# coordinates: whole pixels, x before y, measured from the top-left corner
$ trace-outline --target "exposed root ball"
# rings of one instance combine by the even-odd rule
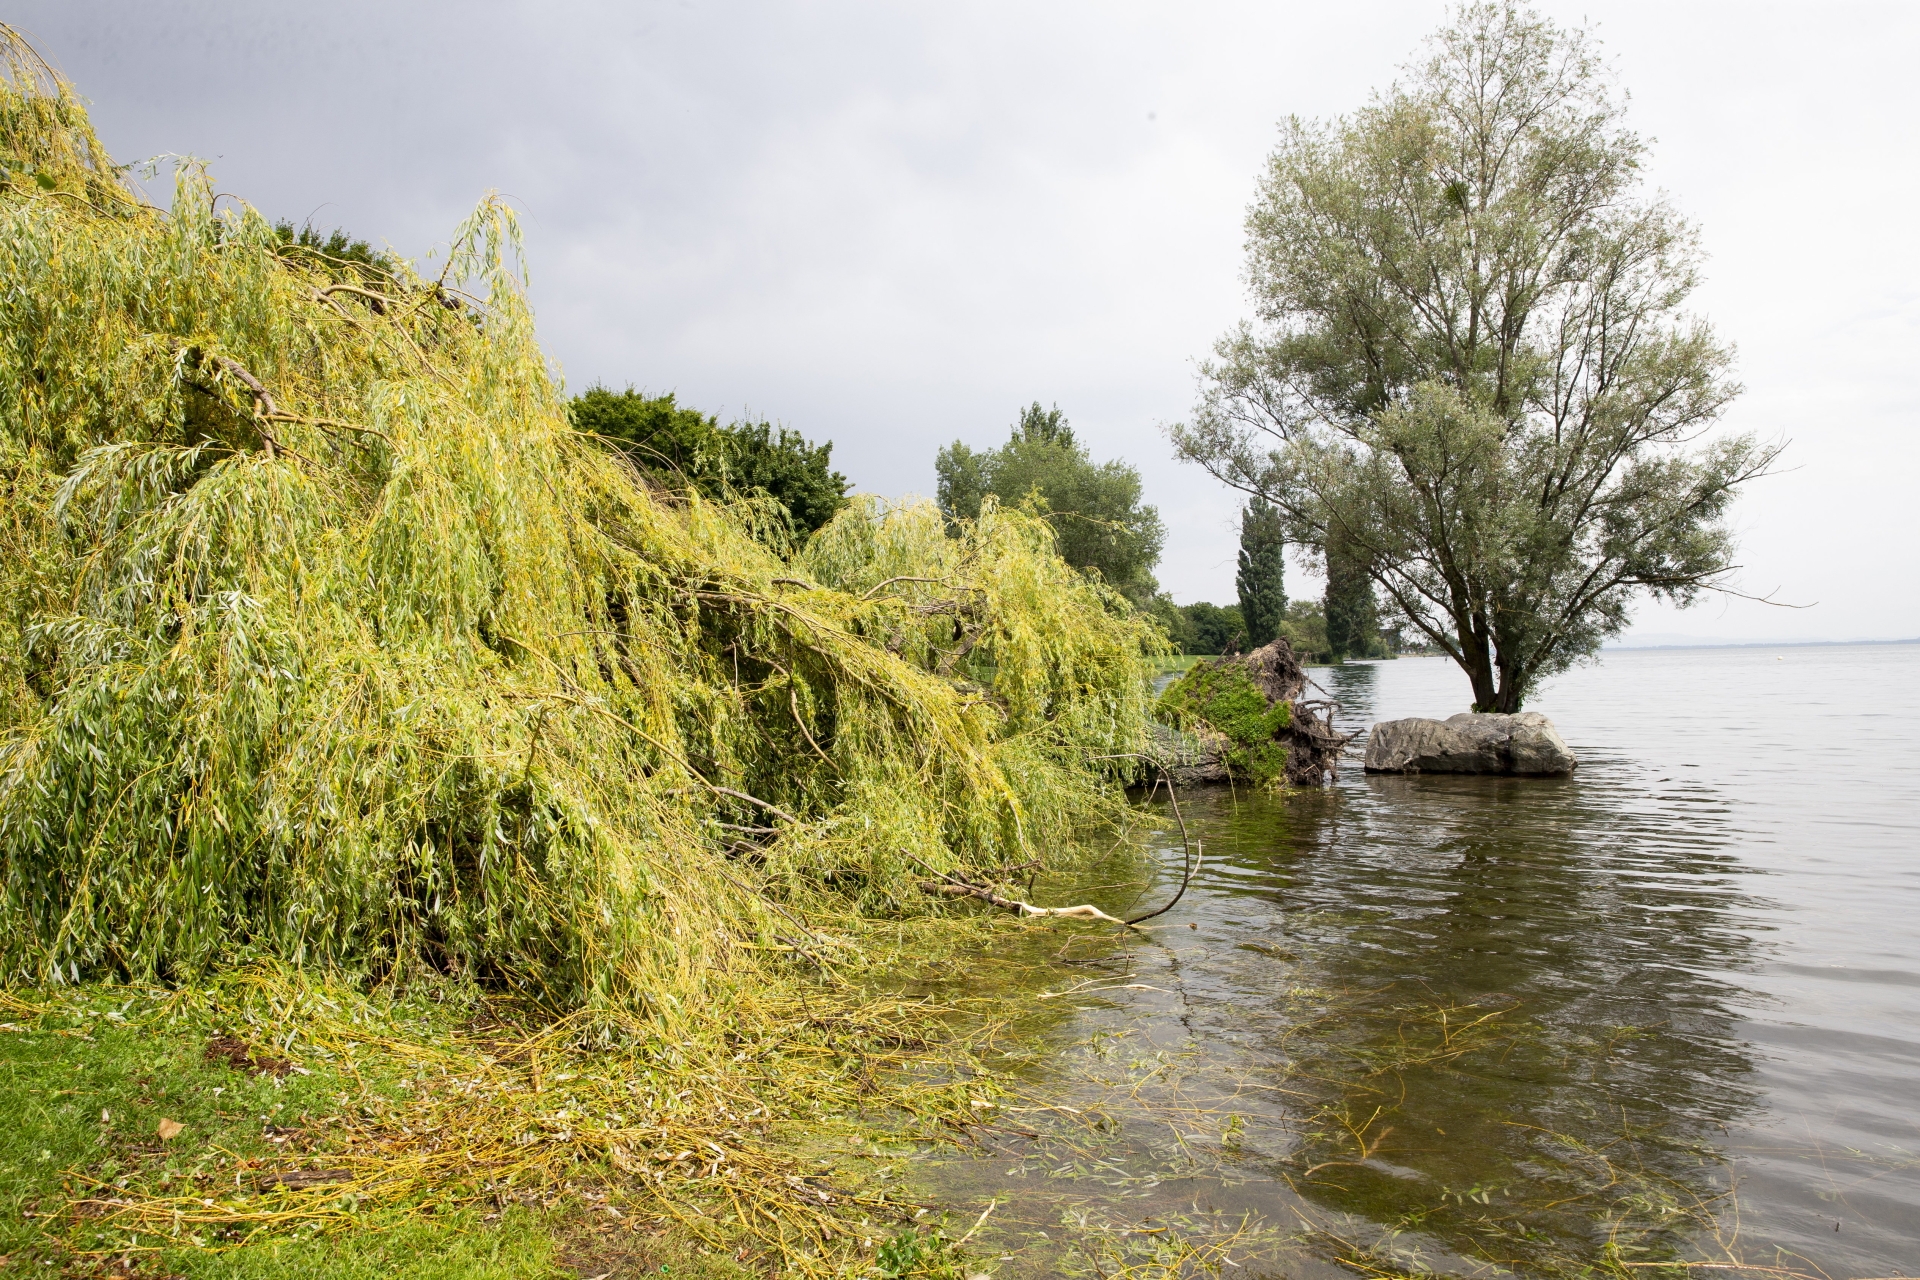
[[[1332,729],[1333,703],[1302,698],[1310,683],[1288,640],[1281,638],[1247,655],[1231,655],[1197,665],[1163,693],[1156,712],[1161,720],[1192,737],[1161,746],[1164,755],[1173,747],[1187,753],[1172,758],[1167,766],[1193,781],[1212,780],[1212,770],[1187,758],[1198,746],[1209,751],[1220,774],[1263,784],[1281,782],[1291,786],[1322,786],[1337,771],[1341,754],[1350,737]]]

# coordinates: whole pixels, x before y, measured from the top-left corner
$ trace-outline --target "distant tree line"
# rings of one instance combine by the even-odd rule
[[[1121,460],[1094,462],[1057,405],[1049,410],[1036,401],[1021,411],[1005,444],[978,451],[957,440],[940,451],[936,463],[938,502],[952,520],[974,519],[987,499],[1040,511],[1054,525],[1064,559],[1113,587],[1134,606],[1155,616],[1179,652],[1201,656],[1248,651],[1283,635],[1310,660],[1333,662],[1390,655],[1368,578],[1351,572],[1347,561],[1318,549],[1331,568],[1325,601],[1289,601],[1285,589],[1285,529],[1280,512],[1257,497],[1248,503],[1242,518],[1236,577],[1237,603],[1221,606],[1207,601],[1177,606],[1153,576],[1165,537],[1156,508],[1143,503],[1139,470]]]
[[[1164,529],[1155,507],[1141,503],[1142,483],[1137,469],[1120,461],[1094,462],[1057,405],[1045,410],[1037,401],[1021,411],[1006,443],[996,449],[974,450],[958,440],[940,450],[936,462],[938,503],[951,519],[976,519],[989,496],[1005,506],[1025,505],[1043,515],[1055,529],[1060,553],[1069,564],[1102,580],[1139,608],[1151,610],[1160,591],[1153,573],[1164,542]]]
[[[1329,663],[1394,656],[1401,646],[1399,631],[1383,624],[1368,579],[1354,576],[1336,557],[1322,601],[1288,600],[1284,586],[1284,545],[1275,513],[1255,498],[1243,514],[1237,577],[1238,603],[1222,606],[1207,602],[1173,606],[1164,596],[1155,611],[1179,651],[1194,656],[1250,651],[1283,636],[1306,660]]]
[[[1334,662],[1389,654],[1369,579],[1336,550],[1321,552],[1328,569],[1328,589],[1323,601],[1289,601],[1285,588],[1285,535],[1279,512],[1256,497],[1243,512],[1236,578],[1238,603],[1175,605],[1154,577],[1165,534],[1156,508],[1143,502],[1139,470],[1120,460],[1095,462],[1060,409],[1035,402],[1021,411],[1004,445],[976,451],[958,440],[940,451],[936,461],[938,503],[952,521],[977,519],[987,499],[1040,512],[1055,529],[1060,553],[1070,564],[1108,584],[1133,607],[1154,615],[1181,653],[1210,655],[1251,650],[1283,635],[1310,660]],[[716,417],[678,404],[676,397],[594,386],[571,401],[574,427],[623,453],[658,482],[720,501],[759,499],[774,521],[766,533],[777,540],[801,539],[826,524],[847,503],[848,480],[830,466],[832,443],[813,444],[797,431],[761,421],[724,424]]]
[[[671,487],[684,487],[712,500],[771,499],[774,525],[767,532],[773,536],[804,537],[826,524],[847,502],[848,480],[830,466],[832,442],[812,444],[800,432],[763,421],[722,425],[716,417],[677,404],[675,395],[649,396],[630,387],[620,393],[598,385],[572,400],[570,410],[574,427],[625,453],[641,469]]]

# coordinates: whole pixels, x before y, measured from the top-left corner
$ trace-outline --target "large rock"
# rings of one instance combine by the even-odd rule
[[[1514,714],[1460,713],[1444,721],[1417,718],[1378,723],[1371,729],[1363,765],[1367,772],[1550,775],[1572,773],[1578,762],[1548,718],[1538,713],[1524,712]]]

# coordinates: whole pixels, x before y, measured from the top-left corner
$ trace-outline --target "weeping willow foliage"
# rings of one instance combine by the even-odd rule
[[[923,909],[918,867],[991,866],[1059,853],[1082,824],[1113,818],[1122,803],[1106,756],[1140,749],[1146,706],[1143,659],[1161,644],[1151,625],[1060,560],[1042,523],[993,508],[951,537],[932,505],[858,503],[785,559],[748,536],[751,515],[652,487],[613,452],[572,431],[525,305],[513,213],[490,199],[455,234],[437,273],[395,258],[373,276],[281,242],[257,211],[216,195],[202,170],[182,169],[170,211],[148,206],[123,187],[70,91],[1,28],[11,75],[0,89],[0,467],[7,487],[0,627],[0,967],[8,981],[82,980],[92,973],[182,979],[255,955],[379,976],[427,969],[466,975],[560,1005],[679,1010],[775,940],[807,945],[807,921]]]

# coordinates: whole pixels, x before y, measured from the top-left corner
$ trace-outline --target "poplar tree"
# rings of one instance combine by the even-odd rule
[[[1348,658],[1374,656],[1378,647],[1378,612],[1365,554],[1356,548],[1336,542],[1325,548],[1326,586],[1324,597],[1324,614],[1328,649],[1333,663],[1345,662]]]
[[[1278,511],[1257,496],[1248,502],[1242,516],[1236,585],[1249,648],[1259,648],[1271,642],[1278,635],[1288,609],[1284,584],[1284,532]]]

